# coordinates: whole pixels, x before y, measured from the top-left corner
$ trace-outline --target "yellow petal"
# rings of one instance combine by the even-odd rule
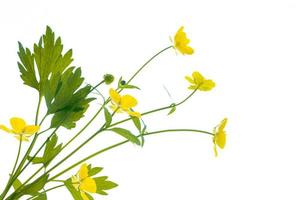
[[[87,164],[83,164],[80,169],[78,173],[79,175],[80,180],[82,180],[88,177],[88,169]]]
[[[119,104],[121,100],[121,97],[117,91],[111,88],[109,91],[109,94],[111,99],[114,103]]]
[[[82,182],[81,180],[80,186],[80,190],[92,193],[95,193],[97,190],[97,188],[95,180],[89,177],[85,178]]]
[[[225,147],[226,141],[226,136],[225,132],[219,132],[217,135],[216,142],[218,146],[222,149]]]
[[[26,123],[23,119],[15,117],[13,118],[11,118],[10,121],[12,128],[15,133],[22,133],[26,125]]]
[[[189,76],[185,76],[185,79],[191,83],[191,84],[195,84],[194,80],[190,77]]]
[[[204,80],[202,84],[200,84],[199,89],[201,91],[208,91],[212,90],[215,86],[215,83],[211,80]]]
[[[188,45],[190,41],[187,37],[185,32],[183,31],[184,27],[182,25],[182,28],[181,26],[175,35],[174,38],[174,44],[175,48],[181,52],[182,54],[186,54],[190,55],[194,53],[194,50],[190,47]]]
[[[205,79],[204,78],[198,71],[196,71],[192,73],[192,76],[196,85],[198,85],[202,84]]]
[[[4,125],[0,125],[0,129],[8,133],[12,133],[13,131],[5,126]]]
[[[132,116],[140,118],[141,116],[142,115],[138,112],[131,111],[127,111],[127,113],[131,116]]]
[[[39,131],[39,128],[41,127],[33,125],[28,125],[30,126],[26,126],[24,130],[24,133],[27,134],[34,134]]]
[[[215,143],[214,145],[214,149],[215,157],[217,157],[218,156],[217,147]]]
[[[121,105],[120,105],[123,110],[126,110],[136,106],[138,102],[137,101],[133,96],[129,95],[125,95],[121,97]]]
[[[221,121],[219,129],[223,131],[227,123],[227,118],[225,118]]]
[[[81,191],[80,193],[83,200],[90,200],[86,194],[85,192]]]

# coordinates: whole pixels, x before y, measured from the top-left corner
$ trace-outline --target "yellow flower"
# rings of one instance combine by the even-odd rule
[[[197,71],[196,71],[192,73],[192,77],[187,76],[184,78],[192,84],[193,85],[190,85],[188,89],[194,90],[197,89],[201,91],[209,91],[215,87],[215,83],[211,80],[210,79],[206,79]]]
[[[215,156],[217,157],[218,156],[217,147],[217,146],[222,149],[225,147],[226,141],[226,131],[224,130],[227,123],[227,118],[223,119],[219,125],[215,128],[214,129],[214,135],[213,139],[214,147]]]
[[[174,38],[174,47],[184,55],[185,54],[186,54],[190,55],[194,53],[194,49],[187,45],[191,42],[190,41],[187,37],[185,32],[183,31],[184,27],[182,25],[182,28],[181,26],[175,35]]]
[[[1,125],[0,124],[0,129],[1,129],[9,133],[14,134],[14,136],[19,140],[24,141],[28,141],[30,140],[28,138],[32,135],[38,132],[39,128],[39,126],[31,125],[26,125],[26,122],[21,118],[14,117],[10,119],[10,122],[12,129],[5,127],[7,126]]]
[[[114,111],[119,112],[125,112],[129,114],[130,116],[141,117],[141,115],[139,112],[135,112],[131,109],[136,106],[138,102],[137,101],[135,98],[130,95],[125,95],[121,96],[117,91],[111,88],[109,91],[110,99],[111,97],[112,103],[111,107]]]
[[[75,188],[75,189],[79,191],[83,200],[89,200],[88,195],[87,197],[86,193],[96,193],[97,189],[96,182],[93,178],[89,177],[89,170],[86,164],[83,164],[78,172],[75,176],[72,176],[72,183]]]

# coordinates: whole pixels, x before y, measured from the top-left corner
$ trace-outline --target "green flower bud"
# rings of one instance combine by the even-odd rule
[[[111,84],[114,80],[114,76],[110,74],[105,74],[103,77],[104,81],[107,85]]]

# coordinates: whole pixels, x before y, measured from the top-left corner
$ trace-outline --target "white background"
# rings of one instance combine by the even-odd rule
[[[296,0],[225,0],[139,1],[73,1],[20,1],[0,1],[0,22],[1,26],[0,41],[1,68],[0,79],[1,102],[0,107],[0,122],[7,125],[11,116],[20,116],[33,124],[38,94],[32,89],[22,85],[17,66],[17,40],[31,48],[45,30],[46,25],[50,25],[55,32],[62,37],[65,48],[74,50],[75,66],[81,66],[87,83],[94,84],[100,81],[104,73],[113,73],[117,77],[122,75],[125,79],[131,76],[138,67],[156,52],[170,44],[169,38],[183,24],[196,52],[193,56],[176,55],[172,49],[166,52],[148,66],[133,83],[141,87],[142,91],[128,91],[140,100],[137,109],[141,112],[182,100],[189,93],[184,76],[198,69],[204,76],[214,79],[218,86],[210,93],[198,93],[189,101],[178,109],[174,115],[167,117],[166,111],[144,118],[150,131],[168,128],[196,128],[210,131],[224,116],[228,117],[228,143],[217,159],[214,157],[211,137],[204,135],[185,133],[167,134],[147,137],[144,149],[129,144],[91,160],[92,165],[104,167],[103,175],[107,175],[120,185],[106,197],[94,195],[95,199],[125,200],[182,199],[194,200],[241,199],[245,200],[262,199],[284,199],[295,200],[300,199],[299,188],[300,173],[299,154],[299,103],[300,31],[299,27],[300,11],[300,2]],[[0,137],[1,158],[0,165],[0,188],[4,185],[9,170],[12,166],[17,149],[18,142],[8,134],[1,132]],[[122,139],[111,133],[104,133],[63,165],[60,170],[86,155]],[[49,193],[49,199],[72,199],[67,190],[63,188]],[[93,105],[77,128],[81,127],[93,114],[99,106],[100,100]],[[64,142],[76,132],[61,129],[59,133],[60,141]],[[102,125],[102,119],[98,118],[86,132],[85,138]],[[83,139],[81,138],[74,143],[68,151],[72,151]],[[78,167],[62,178],[67,178],[78,171]],[[106,95],[109,88],[105,86],[100,89]],[[171,93],[171,99],[167,94],[164,87]],[[35,170],[27,170],[27,175]],[[127,116],[121,114],[120,119]]]

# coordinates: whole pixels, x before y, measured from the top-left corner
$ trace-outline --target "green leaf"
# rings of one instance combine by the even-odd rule
[[[46,193],[42,193],[38,195],[38,196],[32,199],[36,200],[47,200],[47,196]]]
[[[76,127],[76,122],[84,116],[84,114],[93,98],[86,98],[90,92],[91,86],[80,87],[85,79],[81,75],[81,69],[69,66],[73,61],[71,49],[64,53],[63,52],[63,47],[60,36],[56,38],[54,32],[47,25],[46,33],[42,36],[37,44],[34,44],[33,54],[29,49],[25,49],[20,42],[19,45],[19,50],[18,54],[20,59],[18,63],[19,69],[21,73],[21,77],[25,84],[38,90],[41,97],[45,97],[46,103],[48,109],[47,114],[52,114],[54,115],[51,122],[51,128],[55,128],[59,126],[63,126],[69,129]]]
[[[69,179],[67,179],[64,183],[67,189],[68,189],[72,196],[74,200],[83,200],[83,198],[81,196],[79,191],[77,190],[76,189],[72,184],[72,181],[70,177]]]
[[[20,59],[20,62],[18,62],[18,65],[21,75],[20,75],[25,85],[27,85],[37,90],[39,90],[39,83],[37,80],[35,72],[34,57],[34,56],[28,48],[27,47],[26,51],[20,42],[18,43],[19,47],[19,50],[18,55]]]
[[[16,181],[13,182],[13,186],[14,190],[17,190],[20,186],[21,188],[22,184],[21,182],[18,178],[14,180]]]
[[[89,169],[89,173],[88,171],[89,177],[93,176],[97,174],[103,170],[103,168],[99,167],[96,167]]]
[[[139,89],[140,91],[140,88],[136,86],[127,84],[124,80],[123,81],[121,76],[118,82],[118,87],[122,89]]]
[[[135,117],[131,116],[131,118],[135,126],[140,133],[141,131],[141,123],[139,118],[137,117]]]
[[[80,88],[84,80],[81,76],[81,68],[74,69],[73,67],[66,70],[60,78],[59,75],[55,75],[50,78],[46,85],[46,89],[45,96],[46,102],[48,109],[48,114],[54,114],[51,123],[51,129],[61,125],[68,129],[74,128],[76,126],[76,122],[83,117],[85,112],[88,108],[90,102],[94,100],[94,98],[89,98],[87,97],[91,90],[91,86],[90,85]]]
[[[43,156],[41,157],[37,157],[33,158],[29,156],[28,159],[29,160],[34,164],[43,164],[45,168],[46,168],[55,157],[61,151],[62,145],[62,144],[57,145],[58,138],[56,134],[55,134],[47,141]]]
[[[118,186],[117,184],[111,181],[107,180],[108,177],[107,176],[103,176],[101,177],[97,177],[93,179],[95,180],[97,187],[97,193],[103,195],[107,195],[107,192],[106,194],[105,190],[109,190],[114,188]]]
[[[122,136],[127,139],[131,142],[135,144],[140,145],[140,141],[139,141],[138,137],[137,137],[128,130],[121,128],[114,128],[110,129],[107,129],[114,132]]]
[[[112,121],[112,117],[111,113],[107,110],[108,109],[104,107],[104,112],[106,124],[105,126],[107,127],[110,126],[110,125]]]
[[[44,161],[43,157],[34,157],[34,158],[30,156],[29,156],[26,158],[34,164],[42,164]]]
[[[169,111],[168,115],[170,115],[176,111],[176,104],[172,103],[174,104],[169,105],[171,106],[171,110]]]
[[[6,199],[9,200],[14,200],[18,199],[24,195],[29,195],[34,196],[38,194],[40,190],[42,190],[47,182],[49,175],[43,175],[33,182],[29,184],[22,187],[18,192],[14,193]]]

